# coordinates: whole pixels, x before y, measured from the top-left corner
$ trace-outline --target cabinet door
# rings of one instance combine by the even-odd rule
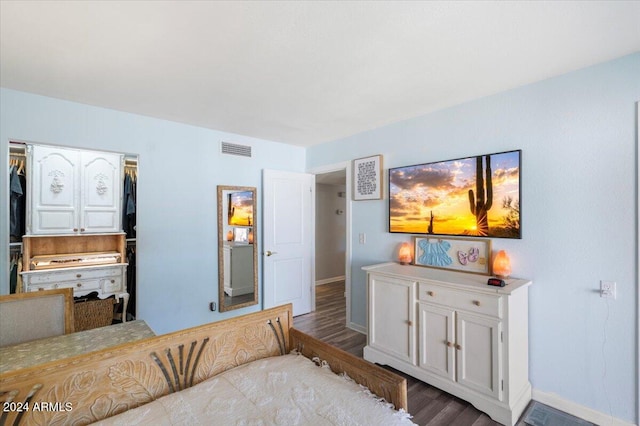
[[[502,323],[496,319],[478,316],[462,312],[456,312],[457,381],[467,387],[491,396],[502,401],[502,359],[500,337],[502,329]]]
[[[69,234],[77,231],[77,208],[79,176],[79,151],[60,148],[34,145],[29,147],[31,163],[28,168],[31,178],[29,182],[28,203],[27,234]]]
[[[122,192],[121,165],[123,156],[119,154],[87,151],[81,151],[82,181],[79,206],[80,214],[80,220],[79,227],[81,232],[91,233],[108,232],[118,232],[122,230],[121,222],[122,218],[121,203]]]
[[[368,344],[372,347],[389,354],[401,360],[415,365],[415,308],[413,304],[415,300],[415,282],[400,280],[371,274],[369,284],[369,327]]]
[[[455,380],[455,350],[454,346],[455,338],[455,313],[453,309],[435,306],[424,303],[419,303],[418,309],[419,337],[419,367],[433,373],[447,378],[451,380]]]
[[[253,269],[252,267],[248,267],[248,265],[253,265],[253,246],[249,245],[238,245],[230,248],[231,258],[229,281],[229,284],[232,290],[231,296],[235,296],[247,294],[254,292]],[[225,275],[225,281],[227,278]]]

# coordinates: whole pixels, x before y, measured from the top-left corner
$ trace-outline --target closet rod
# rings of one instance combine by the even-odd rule
[[[26,157],[26,154],[17,152],[10,152],[10,156]]]

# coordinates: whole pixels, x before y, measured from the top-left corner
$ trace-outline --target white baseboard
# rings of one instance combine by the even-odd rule
[[[367,333],[367,328],[358,324],[351,322],[348,323],[348,328],[358,332],[366,335]]]
[[[345,280],[345,276],[344,275],[342,276],[333,277],[329,278],[320,280],[316,280],[315,283],[316,286],[332,283]]]
[[[635,426],[634,424],[611,416],[606,414],[565,399],[556,394],[544,392],[533,388],[532,393],[532,399],[572,415],[601,426]]]

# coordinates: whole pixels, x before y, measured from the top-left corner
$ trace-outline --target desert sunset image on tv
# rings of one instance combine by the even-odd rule
[[[245,191],[241,192],[236,192],[229,194],[228,209],[228,224],[238,226],[249,226],[253,225],[253,193],[250,191]]]
[[[405,233],[508,238],[521,238],[520,221],[520,182],[521,150],[512,151],[389,169],[389,231],[393,233]]]

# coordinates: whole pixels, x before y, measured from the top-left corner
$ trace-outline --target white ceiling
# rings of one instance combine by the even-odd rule
[[[640,51],[640,1],[462,2],[369,2],[365,1],[343,2],[82,1],[4,1],[0,2],[0,86],[8,88],[302,146],[329,141]]]

